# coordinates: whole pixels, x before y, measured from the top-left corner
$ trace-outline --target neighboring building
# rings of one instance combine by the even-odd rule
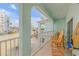
[[[0,33],[8,33],[8,32],[10,28],[9,29],[10,22],[9,21],[10,19],[7,15],[5,11],[1,10],[0,11]]]
[[[38,21],[38,29],[39,31],[37,32],[42,32],[53,31],[53,22],[47,19],[43,19],[43,17],[41,21]]]
[[[31,29],[31,37],[38,37],[38,28],[36,28],[32,26]]]

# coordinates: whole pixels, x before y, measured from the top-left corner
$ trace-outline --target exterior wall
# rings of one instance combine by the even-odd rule
[[[73,18],[73,33],[75,29],[77,24],[79,21],[79,4],[71,4],[69,10],[66,20],[67,20],[66,25],[70,19]],[[75,49],[72,50],[72,55],[74,55],[78,56],[79,54],[77,53],[79,50]],[[67,33],[67,24],[66,26],[66,35]]]
[[[71,20],[72,17],[73,19],[73,32],[75,30],[76,26],[79,21],[79,4],[71,4],[69,10],[66,20],[67,20],[66,23],[67,24],[69,22],[67,21]],[[66,24],[66,35],[67,33],[67,26]]]
[[[66,20],[64,19],[59,19],[55,21],[54,24],[54,33],[59,32],[57,31],[62,31],[62,29],[65,33],[65,28],[66,22],[65,24]]]
[[[72,17],[73,19],[73,32],[75,30],[76,26],[79,21],[79,4],[71,4],[69,7],[68,13],[66,19],[65,18],[60,20],[59,19],[54,22],[54,33],[56,33],[58,31],[64,30],[64,34],[66,38],[67,36],[67,24],[69,20],[71,20]]]

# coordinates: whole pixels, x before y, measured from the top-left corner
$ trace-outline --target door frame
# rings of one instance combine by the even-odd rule
[[[71,35],[72,37],[73,28],[73,18],[72,18],[68,21],[67,26],[67,34],[68,40],[70,39],[73,38],[68,36]],[[70,31],[71,29],[69,28],[72,28],[72,31]],[[71,25],[72,27],[70,27]],[[72,23],[71,24],[71,22],[72,22]],[[69,33],[70,33],[71,34],[69,34]],[[71,41],[72,40],[70,40],[70,41]]]

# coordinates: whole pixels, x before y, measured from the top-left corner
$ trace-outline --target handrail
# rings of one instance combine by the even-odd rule
[[[16,38],[12,38],[0,41],[1,42],[9,41],[10,40],[19,39],[19,37],[14,37]]]
[[[48,32],[37,33],[40,34],[45,33],[54,32],[52,31],[46,31]]]

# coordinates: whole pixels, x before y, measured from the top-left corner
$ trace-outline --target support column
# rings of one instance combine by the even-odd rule
[[[27,3],[22,3],[24,4],[19,4],[19,15],[20,13],[19,18],[20,32],[20,41],[19,48],[20,50],[19,51],[21,56],[31,56],[31,4]]]

